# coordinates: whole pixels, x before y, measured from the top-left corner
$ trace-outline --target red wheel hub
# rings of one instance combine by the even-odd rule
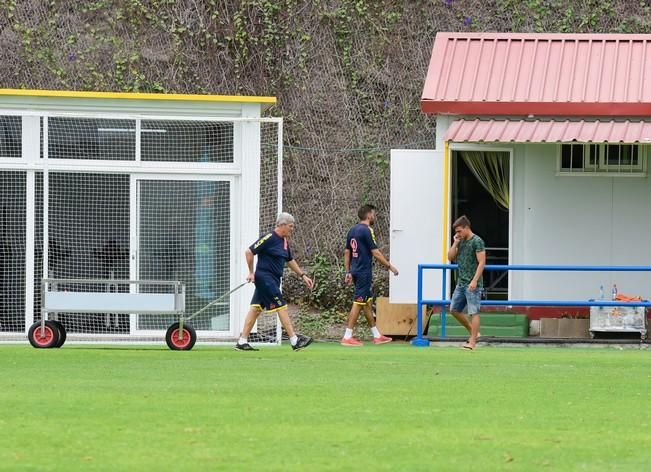
[[[46,325],[43,329],[39,327],[34,330],[34,341],[40,345],[45,346],[51,343],[54,336],[54,332],[50,327]]]
[[[190,342],[191,337],[189,331],[185,329],[183,331],[183,339],[180,338],[180,331],[178,328],[172,331],[171,338],[171,342],[178,348],[184,348],[188,346]]]

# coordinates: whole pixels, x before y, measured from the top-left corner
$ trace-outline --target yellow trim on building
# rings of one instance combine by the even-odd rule
[[[189,94],[138,93],[114,92],[76,91],[40,90],[16,89],[0,89],[0,96],[16,96],[39,97],[102,99],[120,99],[143,100],[197,101],[214,102],[264,103],[267,104],[276,104],[276,97],[260,96],[207,95]]]
[[[444,180],[443,185],[443,220],[441,228],[444,233],[442,239],[442,263],[447,263],[447,252],[449,244],[448,240],[449,236],[449,202],[450,192],[449,188],[450,178],[450,156],[449,143],[446,139],[444,143],[444,169],[443,176]]]

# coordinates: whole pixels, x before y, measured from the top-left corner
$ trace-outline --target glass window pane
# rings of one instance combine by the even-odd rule
[[[130,175],[68,172],[55,172],[49,171],[48,276],[52,278],[93,279],[129,279],[129,234],[130,208],[129,203]],[[120,314],[62,313],[57,315],[69,333],[104,334],[129,334],[129,315]],[[43,176],[40,172],[37,177],[35,263],[35,318],[40,319],[41,300],[40,295],[41,279],[43,274]],[[87,287],[83,291],[129,292],[129,285],[103,284],[94,284]],[[59,285],[58,290],[78,291],[80,286],[68,287]]]
[[[226,181],[165,181],[143,180],[139,182],[140,207],[139,279],[181,281],[186,284],[186,313],[190,315],[207,305],[221,294],[228,291],[230,283],[230,183]],[[211,307],[190,322],[194,328],[204,330],[228,330],[230,323],[230,300],[227,296],[223,301]],[[164,329],[179,318],[148,315],[139,315],[138,329]]]
[[[18,116],[0,116],[0,158],[22,158],[22,119]]]
[[[26,217],[26,172],[0,171],[0,200],[1,204],[0,223],[0,332],[25,332],[25,283],[26,237],[25,225]]]
[[[592,145],[589,145],[589,156],[588,165],[595,168],[598,162],[598,155],[599,149],[598,145],[594,144],[590,144]]]
[[[629,158],[629,164],[632,166],[638,166],[639,164],[639,146],[637,145],[626,145],[627,150],[628,148],[629,155],[628,160]]]
[[[620,166],[620,145],[606,145],[606,164],[609,166]]]
[[[620,153],[621,157],[620,164],[623,165],[629,166],[632,164],[631,155],[631,145],[620,145]]]
[[[135,120],[71,118],[61,118],[53,117],[48,120],[48,158],[53,159],[111,160],[135,160]]]
[[[234,127],[232,122],[220,122],[143,120],[141,126],[141,160],[146,161],[198,162],[229,163],[234,162],[233,143],[233,137]]]
[[[583,162],[584,146],[582,145],[572,145],[572,157],[571,168],[579,170],[583,168],[584,164]]]
[[[561,144],[561,168],[566,170],[571,168],[572,145],[568,144]]]

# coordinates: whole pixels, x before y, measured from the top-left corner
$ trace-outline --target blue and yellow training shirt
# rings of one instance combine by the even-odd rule
[[[279,280],[282,277],[284,269],[285,263],[294,260],[286,238],[281,237],[274,231],[273,231],[262,236],[254,243],[249,248],[253,254],[258,256],[258,259],[255,271],[256,275],[260,272],[272,275]]]
[[[347,237],[346,248],[351,252],[351,266],[350,270],[353,275],[372,271],[373,258],[372,254],[372,250],[377,249],[377,245],[373,229],[369,226],[360,222],[349,230]]]

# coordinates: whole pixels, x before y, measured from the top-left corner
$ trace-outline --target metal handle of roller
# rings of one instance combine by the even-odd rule
[[[208,304],[185,319],[185,321],[189,321],[203,312],[210,307],[219,302],[225,298],[238,290],[249,283],[247,280],[236,287],[225,293],[220,296]]]

